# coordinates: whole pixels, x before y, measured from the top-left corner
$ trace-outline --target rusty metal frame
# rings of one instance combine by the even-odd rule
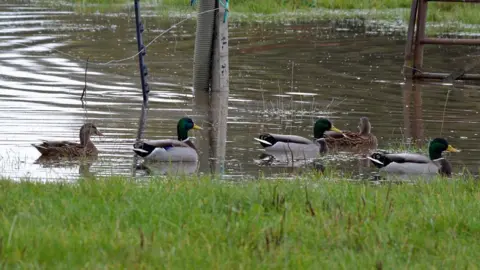
[[[463,39],[441,38],[430,38],[425,36],[426,21],[427,15],[428,2],[443,2],[480,3],[480,0],[412,0],[409,24],[407,34],[407,38],[405,50],[405,59],[403,73],[406,78],[423,79],[427,78],[432,79],[446,79],[451,74],[441,73],[436,73],[426,72],[422,70],[423,66],[423,61],[424,45],[430,44],[449,45],[459,45],[480,46],[480,39]],[[480,74],[464,74],[455,79],[464,80],[480,80]]]

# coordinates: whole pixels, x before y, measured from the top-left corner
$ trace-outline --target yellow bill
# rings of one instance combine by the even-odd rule
[[[341,133],[343,132],[337,128],[333,126],[332,126],[330,130]]]
[[[459,152],[461,151],[457,149],[450,145],[449,144],[446,151],[449,152]]]
[[[197,130],[201,130],[203,129],[199,126],[195,124],[194,123],[193,129]]]

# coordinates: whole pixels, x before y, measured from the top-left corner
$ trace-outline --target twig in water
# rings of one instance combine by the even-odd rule
[[[148,108],[148,104],[144,103],[142,103],[141,115],[140,116],[138,128],[137,132],[137,136],[135,142],[136,143],[143,139],[143,136],[146,124],[147,114]],[[138,159],[138,155],[134,154],[132,166],[132,176],[135,177],[136,173],[136,169]]]
[[[294,65],[295,65],[294,61],[292,61],[292,65],[291,80],[291,92],[293,92],[293,91],[294,86],[293,88],[294,81],[293,83],[294,73]]]
[[[334,103],[335,99],[336,98],[332,98],[331,102],[325,107],[325,111],[328,112],[329,109],[332,104]]]
[[[459,78],[464,75],[471,70],[480,65],[480,58],[475,61],[467,65],[462,69],[461,70],[452,72],[451,74],[443,79],[444,82],[452,83]]]
[[[442,135],[444,123],[445,117],[446,108],[448,101],[451,90],[450,88],[447,93],[446,99],[444,105],[442,120],[441,128],[440,133],[440,135]]]
[[[413,70],[414,71],[421,73],[424,73],[422,71],[416,68],[410,66],[404,65],[403,68],[408,68]]]
[[[86,97],[87,83],[87,73],[89,60],[89,56],[86,61],[85,72],[85,80],[84,78],[85,85],[81,96],[80,98],[83,102],[84,97]]]
[[[290,146],[290,144],[291,143],[287,142],[287,145],[289,149],[291,157],[292,165],[292,171],[294,168],[294,155],[292,150]],[[287,160],[288,162],[288,157]]]

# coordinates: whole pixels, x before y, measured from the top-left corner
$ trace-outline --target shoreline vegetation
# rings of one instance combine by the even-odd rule
[[[0,180],[0,224],[2,232],[0,255],[3,267],[55,269],[75,268],[90,269],[149,269],[153,268],[172,269],[304,269],[333,268],[387,269],[398,268],[421,269],[469,269],[478,268],[480,251],[476,240],[480,234],[480,224],[476,215],[480,210],[480,186],[474,179],[437,179],[406,184],[384,184],[376,185],[366,182],[353,183],[330,176],[311,175],[292,180],[264,180],[232,182],[195,177],[155,178],[147,181],[118,177],[82,179],[77,182],[41,183],[37,182]]]
[[[260,21],[306,20],[353,18],[372,20],[402,20],[405,24],[409,17],[411,0],[337,0],[333,1],[329,0],[234,0],[229,2],[233,20]],[[453,23],[458,27],[462,24],[464,29],[469,29],[480,23],[480,4],[463,3],[430,2],[428,10],[428,22],[435,24],[440,24],[444,27],[451,27]],[[61,2],[46,0],[36,0],[48,4],[69,6],[78,11],[87,12],[116,12],[121,10],[130,9],[133,4],[133,0],[65,0]],[[179,11],[183,13],[193,13],[197,7],[190,7],[190,0],[142,0],[142,5],[150,6],[156,8],[157,12],[164,13],[171,11]]]

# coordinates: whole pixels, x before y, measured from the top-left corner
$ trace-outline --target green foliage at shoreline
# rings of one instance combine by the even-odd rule
[[[261,14],[275,16],[283,16],[278,13],[298,12],[304,16],[311,16],[313,19],[317,17],[332,17],[337,16],[352,17],[356,17],[360,16],[368,19],[383,18],[389,18],[393,15],[404,19],[408,18],[412,0],[298,0],[230,0],[230,8],[233,14],[238,13],[244,17],[253,18],[251,15],[256,14]],[[452,3],[430,2],[428,12],[428,20],[432,22],[474,24],[480,24],[480,4],[466,3]],[[106,12],[113,11],[121,7],[132,5],[133,0],[67,0],[63,2],[82,10],[99,9]],[[157,7],[162,10],[167,9],[179,9],[193,11],[195,8],[189,7],[190,0],[148,0],[141,3]],[[327,12],[330,11],[342,11],[340,15],[335,12]],[[38,0],[41,2],[49,2],[49,0]],[[363,11],[368,10],[367,15],[359,10]],[[92,8],[92,4],[98,6]]]
[[[159,269],[309,269],[336,268],[347,269],[398,268],[421,269],[453,269],[478,268],[480,224],[480,187],[476,181],[437,179],[427,183],[374,185],[367,183],[356,183],[319,176],[314,176],[293,180],[259,180],[233,183],[199,178],[138,180],[116,177],[82,180],[75,183],[43,183],[0,181],[0,228],[2,232],[0,258],[5,268],[81,269]]]

